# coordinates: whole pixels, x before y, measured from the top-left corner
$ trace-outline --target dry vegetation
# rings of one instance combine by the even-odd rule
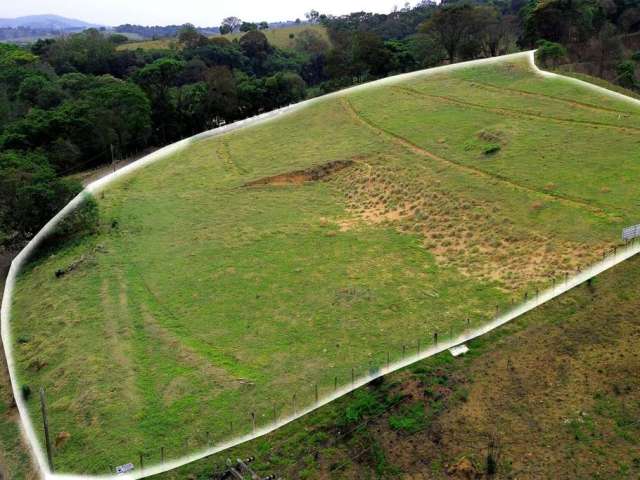
[[[585,244],[562,240],[532,232],[523,232],[499,209],[477,200],[468,200],[457,196],[436,178],[413,177],[404,172],[382,165],[371,165],[361,158],[355,167],[339,175],[336,182],[345,194],[350,212],[367,223],[388,223],[405,232],[416,233],[424,237],[424,244],[443,264],[454,265],[463,273],[483,280],[496,281],[512,293],[519,292],[532,283],[546,284],[551,278],[563,278],[565,274],[574,274],[576,270],[597,260],[601,254]],[[541,208],[538,203],[530,208]],[[523,264],[523,257],[530,260]]]

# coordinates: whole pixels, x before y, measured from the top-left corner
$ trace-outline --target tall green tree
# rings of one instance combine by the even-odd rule
[[[30,238],[74,196],[82,189],[79,183],[75,181],[58,178],[44,156],[40,154],[11,151],[0,152],[0,243],[16,243]]]
[[[185,61],[169,58],[161,58],[139,70],[134,76],[134,80],[143,90],[151,101],[153,124],[155,128],[155,133],[156,140],[162,143],[166,143],[170,140],[175,138],[176,132],[179,132],[179,125],[175,105],[170,94],[170,89],[176,86],[180,75],[185,65]]]
[[[474,10],[472,6],[468,4],[455,4],[451,6],[445,6],[432,15],[431,18],[420,26],[419,32],[430,35],[439,43],[446,52],[450,63],[454,62],[460,48],[463,43],[476,26],[474,19]]]

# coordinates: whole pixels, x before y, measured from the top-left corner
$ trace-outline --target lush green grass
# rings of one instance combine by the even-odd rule
[[[274,474],[283,478],[332,479],[371,478],[417,478],[444,479],[457,478],[452,468],[465,458],[480,477],[487,470],[488,443],[493,439],[497,448],[497,478],[561,478],[636,479],[640,471],[637,453],[640,442],[640,391],[636,372],[639,362],[636,352],[638,298],[634,286],[640,278],[640,258],[636,257],[599,276],[591,285],[583,285],[491,333],[469,342],[470,352],[455,359],[447,352],[427,359],[362,388],[269,435],[183,467],[151,478],[158,479],[207,479],[226,470],[225,459],[255,457],[254,469],[263,475]]]
[[[559,74],[568,76],[612,90],[634,98],[640,99],[640,94],[634,91],[625,88],[621,86],[607,81],[603,79],[575,71],[572,64],[559,66],[555,71]]]
[[[347,98],[327,100],[264,125],[193,144],[189,149],[120,181],[98,196],[101,224],[96,235],[80,239],[32,263],[19,279],[12,322],[20,379],[25,385],[47,387],[53,436],[67,431],[71,437],[56,449],[55,462],[60,471],[106,472],[109,466],[137,460],[138,451],[146,452],[146,464],[157,462],[163,445],[171,458],[203,445],[209,432],[215,441],[234,433],[250,431],[252,411],[260,424],[293,409],[312,402],[316,383],[321,394],[362,372],[402,355],[403,345],[410,351],[431,340],[433,333],[463,329],[467,318],[476,325],[523,294],[525,288],[542,285],[599,257],[602,248],[616,242],[621,225],[637,220],[630,179],[636,176],[637,137],[620,128],[617,116],[599,106],[626,112],[629,126],[638,124],[639,110],[556,81],[536,78],[521,60],[352,94]],[[319,182],[245,188],[245,182],[339,160],[353,160],[353,165]],[[412,430],[423,421],[411,411],[393,421],[399,430]],[[480,104],[482,108],[465,106],[427,93]],[[40,424],[35,397],[28,401],[36,424]],[[514,94],[504,86],[552,96]],[[76,267],[60,279],[53,273],[72,264]],[[500,143],[497,152],[486,155],[486,143]],[[470,86],[471,78],[498,88]],[[601,129],[577,120],[612,124]],[[563,117],[563,122],[539,118],[542,114]],[[592,188],[607,185],[609,193]]]
[[[327,31],[323,26],[317,25],[302,25],[290,27],[264,30],[261,32],[264,33],[270,44],[276,47],[284,49],[292,49],[295,45],[295,36],[304,31],[313,31],[319,34],[325,40],[329,42]],[[140,48],[148,50],[178,48],[178,43],[176,38],[162,38],[157,40],[151,40],[131,42],[118,46],[118,50],[134,50]],[[221,36],[231,41],[239,40],[245,32],[235,32],[230,34]]]
[[[0,361],[0,475],[4,478],[19,480],[27,479],[33,477],[32,465],[27,448],[22,441],[22,436],[19,427],[19,418],[13,400],[10,381],[6,373],[6,366],[3,355]],[[6,273],[4,261],[0,264],[0,304],[2,300]]]

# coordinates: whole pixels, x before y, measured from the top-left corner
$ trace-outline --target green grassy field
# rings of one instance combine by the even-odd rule
[[[46,386],[58,471],[106,473],[109,467],[132,461],[143,451],[146,465],[159,461],[161,446],[169,459],[204,446],[209,433],[213,441],[252,430],[251,412],[260,425],[295,408],[312,402],[317,384],[321,395],[360,374],[402,354],[430,341],[434,332],[461,331],[467,320],[477,325],[529,292],[600,258],[603,249],[617,243],[622,225],[636,223],[640,207],[633,199],[633,179],[638,177],[640,110],[561,81],[537,78],[522,57],[499,64],[455,71],[329,99],[270,123],[193,144],[190,148],[119,181],[97,197],[101,217],[98,233],[75,241],[29,264],[18,281],[12,322],[20,381],[27,386]],[[309,169],[338,161],[347,166],[313,182]],[[40,421],[35,396],[28,400],[36,426]],[[72,264],[76,267],[59,279],[53,273]],[[246,183],[280,174],[252,187]]]
[[[23,442],[19,424],[19,416],[13,400],[10,381],[7,372],[4,355],[0,359],[0,478],[4,479],[27,480],[37,478],[33,470],[27,447]],[[11,256],[5,257],[0,256],[0,303],[3,297],[6,274],[8,270]]]
[[[640,444],[640,379],[634,373],[640,368],[637,346],[639,320],[636,312],[640,305],[635,286],[640,277],[640,258],[635,257],[513,322],[467,344],[471,350],[462,357],[454,358],[447,352],[431,357],[364,387],[268,435],[213,456],[151,478],[156,480],[213,479],[226,470],[225,459],[255,457],[252,467],[262,475],[276,474],[276,478],[317,479],[403,478],[454,479],[475,478],[632,479],[640,475],[638,451]],[[489,474],[489,452],[492,452],[494,474]]]
[[[304,31],[312,31],[316,32],[324,39],[329,42],[327,31],[323,26],[317,25],[302,25],[290,27],[262,30],[271,45],[283,49],[292,49],[295,45],[295,36]],[[162,39],[131,42],[123,44],[118,46],[118,50],[135,50],[139,48],[148,50],[178,48],[179,45],[176,38],[160,38]],[[224,35],[222,37],[232,41],[241,39],[243,32],[235,32],[230,34]]]

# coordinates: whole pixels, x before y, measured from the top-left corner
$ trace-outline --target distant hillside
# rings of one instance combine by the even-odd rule
[[[71,29],[79,29],[95,27],[100,27],[100,25],[93,24],[80,20],[67,18],[62,16],[46,14],[47,15],[36,15],[24,16],[11,19],[9,18],[0,19],[0,27],[11,28],[17,28],[21,27],[25,28],[49,30],[52,29],[60,30]]]
[[[279,48],[291,49],[294,45],[296,35],[306,30],[312,30],[318,33],[325,41],[330,42],[326,28],[320,25],[305,24],[298,25],[293,23],[293,26],[271,27],[266,30],[262,30],[270,44]],[[124,44],[118,46],[118,50],[135,50],[139,48],[147,50],[158,49],[170,49],[172,44],[176,44],[176,34],[172,36],[163,37],[151,40],[136,41]],[[222,36],[232,41],[236,39],[239,40],[246,32],[235,32]],[[120,27],[116,27],[117,32],[129,34],[128,30],[119,30]],[[209,37],[217,36],[219,33],[208,34]],[[198,29],[201,33],[205,34],[202,29]]]

